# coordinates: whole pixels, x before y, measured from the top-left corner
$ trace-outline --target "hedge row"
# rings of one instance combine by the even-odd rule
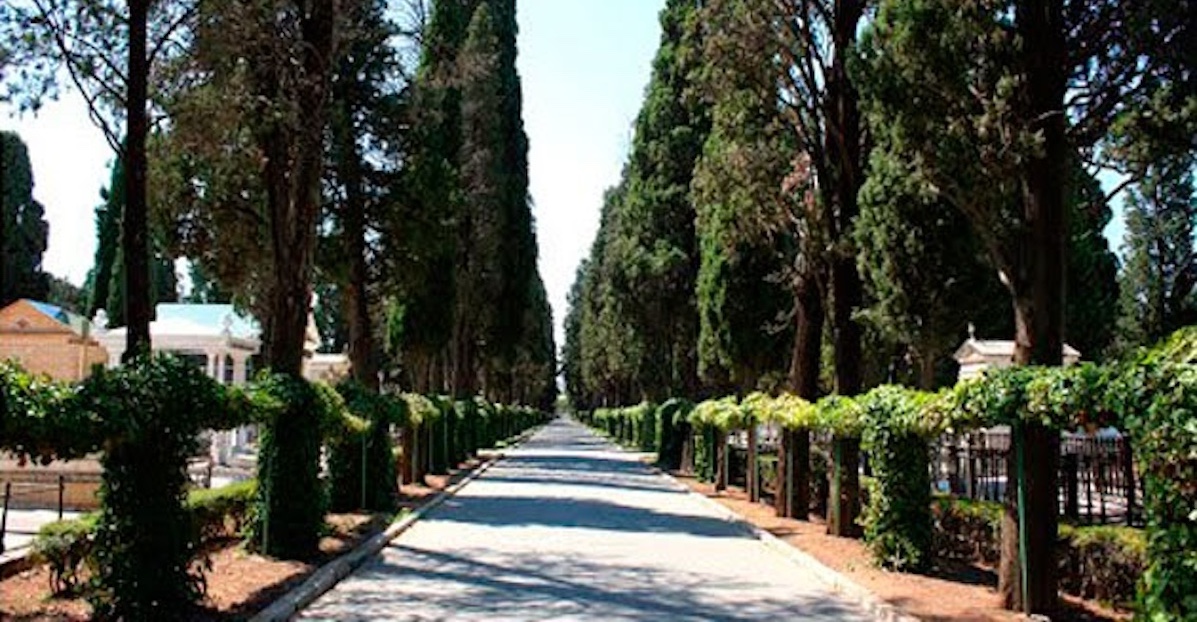
[[[1146,545],[1137,608],[1144,619],[1197,619],[1197,369],[1193,339],[1174,341],[1129,363],[1102,367],[1087,364],[1063,368],[1018,367],[996,370],[980,378],[934,394],[886,385],[854,398],[828,396],[812,404],[791,395],[773,396],[759,394],[710,400],[697,404],[683,417],[692,432],[680,432],[681,419],[674,417],[672,434],[692,434],[697,476],[712,479],[726,432],[772,422],[787,430],[828,432],[834,438],[831,515],[837,511],[837,500],[861,498],[858,490],[835,489],[856,474],[858,459],[851,449],[860,446],[868,453],[875,478],[862,519],[865,537],[879,564],[899,569],[924,569],[935,552],[928,462],[929,440],[942,434],[964,432],[997,425],[1040,424],[1057,431],[1116,426],[1130,436],[1145,488]],[[644,404],[630,408],[601,410],[583,417],[620,439],[644,447],[659,446],[663,433],[645,439],[643,422],[652,418],[652,406]]]
[[[72,594],[80,588],[80,570],[86,565],[94,572],[97,567],[95,542],[97,526],[100,516],[99,512],[86,514],[78,518],[55,521],[42,526],[32,544],[32,552],[37,559],[49,566],[51,587],[55,594]],[[190,518],[192,543],[194,548],[222,539],[239,536],[249,523],[257,488],[256,481],[249,480],[214,489],[199,489],[188,492],[184,508]]]
[[[197,552],[186,502],[187,458],[197,452],[200,431],[257,423],[261,428],[257,485],[250,522],[251,545],[270,555],[301,559],[315,552],[329,501],[344,508],[387,509],[393,505],[397,485],[389,431],[395,425],[404,427],[409,439],[422,434],[421,455],[403,454],[405,464],[426,456],[430,468],[444,470],[484,443],[490,444],[544,419],[535,411],[481,404],[459,408],[449,399],[418,396],[372,396],[350,385],[334,388],[290,377],[263,375],[247,386],[223,386],[186,361],[168,356],[142,357],[114,370],[100,370],[77,387],[30,375],[11,364],[0,364],[0,450],[43,463],[99,452],[104,471],[100,491],[101,508],[94,531],[94,589],[88,591],[99,619],[155,619],[189,609],[199,600],[203,586],[202,568],[192,562]],[[330,472],[326,482],[319,469],[322,449],[328,448]]]
[[[1146,541],[1143,530],[1124,526],[1080,526],[1060,525],[1057,556],[1061,590],[1073,595],[1123,607],[1135,606],[1137,583],[1147,565]],[[1000,524],[1004,509],[1000,503],[961,499],[937,495],[933,503],[933,544],[936,554],[944,558],[993,566],[998,562],[1000,547]]]

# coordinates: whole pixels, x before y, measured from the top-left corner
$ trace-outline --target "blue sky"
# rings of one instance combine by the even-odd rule
[[[525,127],[530,139],[530,180],[540,247],[540,267],[553,308],[560,341],[566,296],[579,261],[586,255],[598,224],[603,190],[617,182],[631,142],[632,124],[639,109],[659,37],[658,14],[665,0],[520,0],[519,69],[523,80]],[[44,268],[79,285],[91,266],[95,245],[93,209],[98,202],[100,188],[107,183],[111,153],[100,132],[90,124],[82,98],[70,93],[60,101],[48,104],[37,117],[14,118],[0,105],[0,129],[17,131],[29,145],[35,179],[35,195],[45,206],[51,229],[49,249],[44,259]],[[1122,223],[1117,216],[1106,234],[1119,245],[1122,238]]]

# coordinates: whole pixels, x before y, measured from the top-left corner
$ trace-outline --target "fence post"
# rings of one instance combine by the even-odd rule
[[[748,494],[749,501],[754,503],[760,501],[760,487],[758,463],[757,448],[757,431],[755,423],[750,422],[747,431],[746,482],[745,482]]]
[[[63,518],[65,481],[64,475],[60,474],[58,477],[58,494],[57,517],[60,522]]]
[[[6,482],[5,484],[2,511],[0,509],[0,553],[5,552],[4,540],[6,535],[7,513],[8,515],[9,502],[11,495],[11,482]]]
[[[1137,499],[1136,480],[1134,469],[1134,457],[1129,436],[1124,434],[1119,440],[1119,448],[1121,455],[1126,504],[1126,519],[1127,525],[1135,525],[1135,512]]]
[[[964,464],[965,468],[965,497],[969,499],[976,499],[975,480],[975,469],[973,449],[973,435],[970,433],[965,436],[965,460]]]
[[[1078,459],[1076,453],[1068,453],[1061,456],[1061,463],[1065,495],[1064,516],[1075,521],[1079,518],[1079,510]]]

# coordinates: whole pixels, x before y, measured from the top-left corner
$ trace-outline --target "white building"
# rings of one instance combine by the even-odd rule
[[[970,337],[955,351],[954,358],[959,364],[958,380],[961,381],[980,376],[986,369],[1010,367],[1014,363],[1015,342],[1006,340],[977,340],[970,325]],[[1081,353],[1071,346],[1064,344],[1062,351],[1065,366],[1077,363],[1081,357]]]
[[[230,304],[163,304],[155,306],[155,320],[150,323],[151,348],[155,352],[164,352],[195,361],[208,375],[224,384],[242,385],[254,376],[254,358],[261,350],[261,330],[255,319],[239,312]],[[317,354],[321,339],[313,317],[309,315],[305,347],[304,376],[310,380],[334,382],[348,373],[349,365],[345,354]],[[109,368],[118,366],[126,348],[127,328],[108,329],[106,313],[100,309],[94,320],[94,336],[107,351]],[[251,425],[236,430],[213,435],[212,456],[217,463],[226,465],[233,453],[249,449],[256,435]]]

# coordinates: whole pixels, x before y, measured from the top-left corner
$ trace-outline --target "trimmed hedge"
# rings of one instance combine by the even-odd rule
[[[929,450],[921,407],[926,398],[922,394],[898,387],[884,386],[873,390],[859,399],[863,422],[863,447],[870,455],[873,472],[873,484],[869,490],[868,504],[862,517],[865,541],[869,544],[875,559],[884,567],[899,570],[922,571],[929,567],[933,555]]]
[[[220,539],[240,536],[250,525],[257,492],[257,480],[246,480],[218,488],[192,490],[188,494],[184,507],[191,516],[194,534],[201,544]]]
[[[252,389],[259,399],[264,416],[259,446],[256,510],[250,543],[255,549],[269,555],[286,559],[306,559],[316,553],[328,503],[327,490],[320,479],[319,462],[322,442],[326,431],[339,416],[344,407],[339,395],[328,387],[317,387],[303,380],[283,375],[274,375],[261,378]]]
[[[1147,548],[1144,530],[1120,526],[1081,526],[1061,525],[1057,553],[1060,587],[1066,593],[1122,607],[1132,607],[1136,599],[1137,583],[1147,564]],[[937,495],[933,501],[934,529],[934,546],[938,556],[967,563],[997,564],[1000,554],[1000,525],[1004,509],[1001,503],[954,498],[946,495]]]
[[[99,525],[100,512],[93,512],[77,518],[52,522],[42,526],[32,544],[32,551],[36,559],[49,565],[52,591],[56,594],[75,594],[84,586],[80,582],[80,572],[86,563],[93,574],[97,571],[96,533]],[[189,536],[192,540],[192,549],[198,551],[202,544],[224,538],[237,536],[248,524],[256,490],[256,481],[249,480],[214,489],[200,489],[189,492],[184,505],[190,527]]]

